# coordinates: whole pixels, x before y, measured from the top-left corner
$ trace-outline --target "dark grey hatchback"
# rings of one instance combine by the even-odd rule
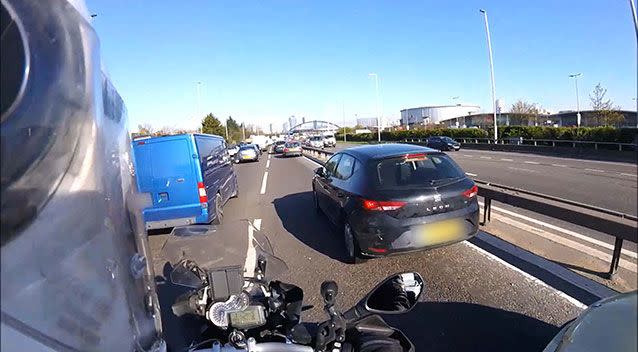
[[[433,149],[407,144],[383,144],[350,148],[334,154],[323,167],[316,170],[312,185],[316,210],[324,213],[339,229],[343,236],[350,262],[357,262],[367,257],[375,257],[437,247],[458,242],[473,237],[478,231],[479,208],[477,198],[478,188],[456,163],[445,154]]]

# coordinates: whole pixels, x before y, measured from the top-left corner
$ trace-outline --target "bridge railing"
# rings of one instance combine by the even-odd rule
[[[474,179],[479,189],[478,195],[484,197],[483,225],[490,221],[492,200],[577,225],[614,237],[615,241],[610,267],[607,277],[613,279],[618,270],[623,242],[626,240],[634,243],[638,243],[638,218],[632,215],[552,196],[480,180]],[[303,155],[321,165],[335,152],[303,146]]]

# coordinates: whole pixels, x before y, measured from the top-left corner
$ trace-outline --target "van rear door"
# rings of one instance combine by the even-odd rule
[[[192,141],[185,135],[183,138],[175,138],[167,137],[148,140],[140,143],[134,143],[136,164],[136,168],[140,192],[150,193],[153,203],[153,207],[144,211],[145,221],[154,221],[198,216],[201,212],[197,184],[198,180],[193,157],[195,153],[192,147]]]

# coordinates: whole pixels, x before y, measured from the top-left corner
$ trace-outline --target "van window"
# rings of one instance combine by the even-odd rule
[[[223,148],[223,142],[221,139],[215,138],[196,137],[196,143],[200,156],[202,162],[206,161],[207,157],[213,154]]]

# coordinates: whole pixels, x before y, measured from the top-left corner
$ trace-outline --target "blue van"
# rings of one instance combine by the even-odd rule
[[[164,228],[192,224],[221,223],[223,214],[222,207],[229,198],[236,197],[238,193],[238,183],[224,139],[218,136],[203,134],[182,134],[176,135],[137,139],[132,141],[136,174],[139,192],[149,193],[152,199],[152,206],[144,209],[143,214],[147,229]]]

